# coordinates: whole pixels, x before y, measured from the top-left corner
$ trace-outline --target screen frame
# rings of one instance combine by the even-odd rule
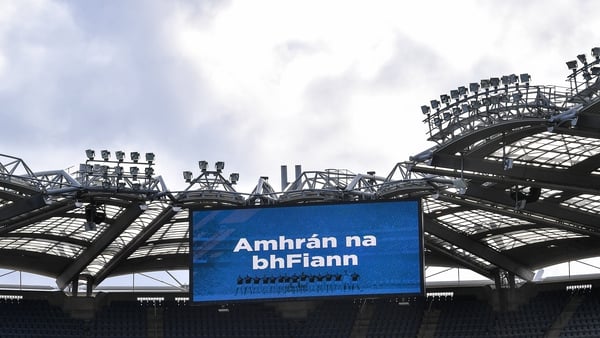
[[[189,255],[188,253],[189,289],[188,293],[190,304],[195,305],[206,305],[261,302],[297,301],[304,300],[335,299],[376,298],[403,297],[421,296],[425,294],[424,255],[424,232],[423,221],[422,199],[418,198],[407,198],[405,199],[386,199],[370,200],[348,201],[335,201],[300,203],[286,203],[263,205],[223,205],[204,207],[193,207],[188,209],[188,235]],[[311,206],[351,205],[383,203],[401,203],[403,202],[415,202],[417,205],[417,224],[419,253],[418,251],[420,285],[419,286],[420,292],[408,293],[385,293],[363,294],[349,293],[351,294],[336,294],[309,296],[263,297],[258,298],[240,299],[202,300],[198,301],[194,299],[194,264],[193,247],[194,241],[193,230],[194,226],[193,221],[195,212],[238,210],[249,209],[301,208]]]

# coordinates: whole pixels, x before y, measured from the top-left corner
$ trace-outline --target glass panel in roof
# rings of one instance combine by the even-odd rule
[[[5,250],[20,250],[41,253],[58,256],[72,258],[80,254],[84,248],[74,244],[39,238],[32,239],[26,238],[15,238],[5,237],[0,240],[0,249]]]
[[[521,246],[548,241],[560,240],[565,239],[587,237],[586,235],[571,232],[564,230],[552,228],[531,228],[533,229],[523,230],[489,236],[482,239],[488,246],[496,250],[501,251],[513,249]]]
[[[446,226],[465,234],[470,235],[494,229],[529,224],[533,224],[533,223],[523,220],[483,210],[476,209],[474,210],[470,210],[460,211],[450,214],[440,216],[436,219]]]
[[[577,209],[582,211],[596,214],[600,213],[600,195],[582,194],[581,195],[575,196],[561,203],[562,206],[566,206],[568,207]]]
[[[525,164],[548,167],[555,167],[561,169],[566,169],[595,155],[600,153],[600,139],[596,139],[548,132],[542,132],[519,140],[509,145],[504,148],[500,148],[488,156],[487,159],[492,160],[502,160],[504,156],[513,159],[514,163]]]

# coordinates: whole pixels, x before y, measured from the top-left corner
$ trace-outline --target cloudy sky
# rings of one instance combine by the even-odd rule
[[[529,72],[535,84],[564,85],[568,70],[564,63],[600,44],[600,30],[596,21],[600,10],[599,1],[360,1],[140,1],[84,1],[0,0],[0,153],[22,158],[34,171],[75,168],[85,160],[85,148],[156,153],[157,170],[171,190],[185,189],[181,171],[199,172],[197,160],[226,161],[225,173],[240,172],[239,191],[250,192],[260,176],[269,176],[274,187],[280,188],[280,165],[302,164],[304,170],[339,168],[361,173],[372,170],[385,177],[396,163],[430,147],[419,107],[459,86],[493,76]]]

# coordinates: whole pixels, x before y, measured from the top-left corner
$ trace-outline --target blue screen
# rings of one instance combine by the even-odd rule
[[[420,202],[415,200],[313,205],[200,210],[191,211],[190,228],[191,251],[190,288],[193,302],[224,302],[248,300],[299,299],[318,297],[355,297],[385,295],[410,295],[423,293],[422,240]]]

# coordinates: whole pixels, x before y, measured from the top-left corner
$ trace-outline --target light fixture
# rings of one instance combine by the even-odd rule
[[[458,87],[458,94],[462,96],[466,95],[467,93],[467,88],[465,86],[462,86]]]
[[[221,172],[224,168],[225,163],[223,161],[219,161],[215,163],[215,168],[217,172]]]
[[[481,87],[484,88],[489,88],[490,86],[490,80],[488,79],[483,79],[479,82],[481,83]]]
[[[84,203],[78,200],[76,200],[74,204],[76,208],[80,208],[82,207]]]
[[[152,177],[154,173],[154,169],[151,167],[146,167],[145,170],[145,174],[147,178],[151,178]]]
[[[139,161],[140,153],[138,152],[131,152],[130,155],[131,160],[135,163],[137,163]]]
[[[522,73],[524,74],[520,74],[520,82],[522,83],[526,83],[530,82],[531,78],[531,76],[527,73]]]
[[[129,168],[130,173],[134,178],[135,179],[139,173],[139,168],[134,166]]]
[[[171,207],[173,212],[177,213],[181,211],[182,209],[182,207],[180,206],[176,206],[174,205]]]
[[[460,98],[459,97],[459,94],[458,90],[451,90],[450,93],[451,98],[456,99]]]
[[[452,115],[450,115],[452,114],[448,112],[444,112],[443,115],[443,117],[445,121],[449,121],[450,120]]]
[[[453,187],[457,189],[458,194],[462,195],[466,193],[467,187],[468,187],[466,182],[462,179],[455,179],[451,182],[453,182]]]
[[[116,159],[120,162],[122,162],[123,161],[125,157],[125,153],[122,151],[116,151],[115,153]]]
[[[568,69],[575,70],[577,69],[577,61],[575,60],[570,61],[566,62],[566,64],[568,68]]]
[[[597,60],[598,59],[600,58],[600,47],[595,47],[591,49],[591,53],[593,57],[594,56]]]
[[[93,166],[90,164],[80,164],[80,170],[78,170],[82,173],[88,174],[92,174],[93,172]]]
[[[513,102],[516,103],[520,101],[522,97],[522,93],[520,92],[516,92],[518,93],[513,93],[512,98],[513,98]]]
[[[490,78],[490,85],[495,88],[499,86],[500,82],[500,79],[496,77],[492,77],[494,78]]]
[[[104,161],[108,161],[110,158],[110,151],[106,150],[101,150],[101,156]]]
[[[582,72],[582,74],[585,80],[590,81],[592,78],[591,74],[586,70]]]
[[[473,82],[475,83],[470,83],[469,86],[469,91],[476,93],[478,92],[480,87],[479,83]]]
[[[440,95],[440,101],[443,103],[447,104],[449,101],[449,96],[447,94],[444,94]]]
[[[461,113],[461,109],[457,107],[453,107],[452,110],[454,116],[459,116]]]
[[[592,75],[596,76],[600,75],[600,67],[593,67],[591,68],[592,74]]]
[[[140,210],[144,211],[148,209],[148,205],[142,202],[143,203],[141,203],[138,205],[140,209]]]
[[[116,174],[118,178],[122,177],[123,173],[123,167],[119,166],[118,166],[114,168],[114,174]]]
[[[183,177],[186,182],[191,182],[193,175],[194,174],[190,171],[183,171]]]
[[[441,127],[442,123],[442,121],[439,117],[435,117],[434,120],[434,125],[438,127]]]
[[[504,75],[504,76],[501,77],[501,81],[503,85],[507,86],[511,83],[510,82],[509,76]]]
[[[105,189],[109,189],[111,185],[111,182],[108,180],[104,180],[102,183],[102,187]]]
[[[438,109],[440,105],[440,101],[436,100],[431,100],[430,102],[432,110],[433,109]]]
[[[462,104],[461,107],[463,113],[466,113],[470,111],[470,106],[467,104]]]
[[[150,164],[152,164],[155,158],[155,154],[153,153],[146,153],[145,155],[146,161]]]
[[[585,54],[579,54],[581,55],[577,55],[577,59],[585,65],[586,63],[587,65],[587,61],[586,56]]]
[[[89,160],[93,160],[95,156],[95,151],[91,149],[87,149],[86,151],[86,155],[88,159]]]
[[[509,77],[509,83],[516,83],[520,80],[519,79],[516,74],[510,74]]]
[[[472,100],[470,104],[471,108],[476,110],[477,109],[481,107],[482,105],[480,101],[476,100]]]
[[[202,160],[198,162],[199,167],[202,172],[205,172],[207,170],[208,166],[208,162],[203,160]]]
[[[121,189],[122,189],[126,187],[126,183],[124,182],[118,182],[117,185],[118,188]]]
[[[140,190],[141,186],[142,185],[138,182],[133,182],[131,185],[132,189],[135,190]]]
[[[231,184],[236,184],[238,182],[239,178],[239,173],[231,173],[230,176],[230,180]]]
[[[430,107],[426,105],[422,105],[424,106],[421,106],[422,113],[424,114],[428,114],[430,111]]]

